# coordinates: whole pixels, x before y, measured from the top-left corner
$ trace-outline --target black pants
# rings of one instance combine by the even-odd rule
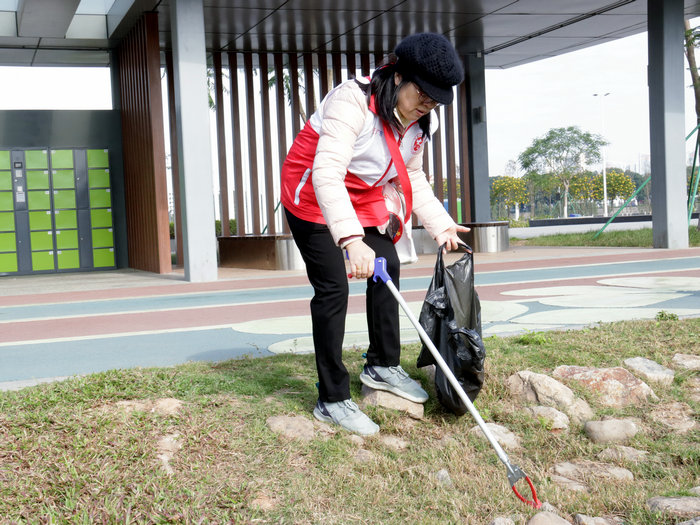
[[[349,374],[342,361],[342,346],[344,337],[349,288],[344,252],[334,242],[327,226],[301,220],[285,209],[287,220],[296,243],[306,264],[307,275],[316,293],[310,302],[314,344],[319,383],[319,397],[322,401],[333,402],[350,399]],[[395,366],[399,364],[400,354],[400,339],[398,303],[382,280],[375,283],[370,277],[367,281],[366,300],[366,311],[370,345],[367,354],[367,364],[379,366]],[[364,242],[374,250],[377,257],[384,257],[387,261],[387,270],[395,286],[399,287],[400,264],[392,240],[386,235],[380,234],[376,227],[366,228]]]

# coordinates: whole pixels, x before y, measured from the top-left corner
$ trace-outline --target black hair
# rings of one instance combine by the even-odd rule
[[[397,66],[397,58],[394,54],[390,54],[384,62],[373,73],[369,87],[368,100],[373,94],[375,97],[375,107],[377,115],[382,119],[392,125],[398,130],[403,129],[403,126],[397,117],[394,111],[398,103],[398,94],[401,88],[410,82],[406,79],[406,75],[402,75],[402,79],[398,86],[395,84],[394,77],[395,73],[400,73]],[[426,139],[430,139],[430,112],[418,119],[418,123],[423,135]]]

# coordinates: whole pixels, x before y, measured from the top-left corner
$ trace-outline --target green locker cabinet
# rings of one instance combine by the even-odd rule
[[[75,175],[73,170],[53,170],[52,175],[53,189],[75,189]]]
[[[106,149],[87,149],[87,164],[88,168],[109,168],[108,150]]]
[[[91,224],[93,228],[107,228],[112,227],[112,213],[111,208],[102,208],[98,209],[91,209],[90,213],[91,217]]]
[[[75,249],[76,250],[57,250],[57,263],[59,269],[77,269],[80,267],[80,263],[79,250]]]
[[[77,214],[76,210],[56,210],[54,213],[54,223],[57,230],[73,229],[77,229],[78,226],[77,221]]]
[[[0,231],[10,231],[14,232],[15,230],[14,212],[0,212]]]
[[[13,191],[12,180],[12,176],[11,172],[7,171],[0,171],[0,191]]]
[[[30,211],[28,215],[29,215],[29,224],[30,230],[34,231],[39,230],[52,230],[51,213],[49,209],[45,211]]]
[[[0,211],[14,211],[13,196],[13,192],[9,191],[2,191],[0,194]]]
[[[9,150],[0,150],[0,170],[11,170],[11,155]]]
[[[0,273],[18,272],[18,267],[17,254],[14,252],[12,253],[0,253]]]
[[[110,267],[115,265],[114,248],[102,248],[100,249],[93,249],[93,259],[95,267]]]
[[[53,169],[71,169],[74,167],[73,156],[73,149],[67,150],[51,150],[51,164]]]
[[[55,268],[54,255],[54,251],[32,251],[32,271],[39,271],[54,270]]]
[[[27,192],[27,201],[29,210],[51,210],[51,205],[50,203],[51,199],[51,195],[49,190],[33,190]]]
[[[14,232],[0,232],[0,252],[12,252],[16,251],[16,236]]]
[[[26,173],[26,182],[28,190],[50,190],[49,179],[49,174],[48,170],[28,170]]]
[[[48,150],[25,150],[25,168],[28,170],[48,170]]]

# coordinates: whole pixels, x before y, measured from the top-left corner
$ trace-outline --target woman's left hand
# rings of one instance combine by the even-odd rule
[[[464,243],[458,236],[457,232],[469,232],[470,228],[456,224],[437,235],[435,239],[439,247],[446,243],[446,251],[458,250],[460,241],[463,245]]]

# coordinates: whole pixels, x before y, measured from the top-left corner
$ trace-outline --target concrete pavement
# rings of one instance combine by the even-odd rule
[[[247,356],[264,356],[279,353],[313,352],[308,304],[312,291],[303,271],[269,271],[220,268],[218,281],[207,283],[185,283],[180,270],[166,276],[131,270],[72,274],[0,277],[0,389],[14,389],[48,380],[116,368],[143,366],[169,366],[196,360],[216,361]],[[502,253],[475,253],[475,280],[481,303],[484,336],[522,333],[528,331],[565,329],[618,320],[654,318],[661,309],[682,316],[700,317],[700,248],[665,250],[621,248],[564,248],[514,247]],[[402,268],[401,292],[413,311],[418,313],[431,278],[435,257],[423,254],[417,263]],[[364,312],[364,282],[352,282],[345,346],[367,346]],[[418,341],[418,335],[406,316],[401,317],[402,342]],[[689,353],[700,353],[700,333],[697,348],[688,349]]]

